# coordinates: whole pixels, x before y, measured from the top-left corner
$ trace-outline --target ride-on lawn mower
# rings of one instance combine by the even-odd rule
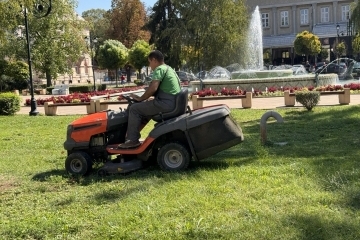
[[[63,143],[68,155],[65,164],[66,171],[73,175],[84,175],[90,172],[94,163],[102,161],[105,165],[98,170],[98,174],[102,176],[112,173],[124,173],[142,168],[143,163],[155,158],[161,169],[169,171],[177,171],[186,169],[191,160],[200,160],[238,144],[244,140],[241,128],[230,118],[230,109],[225,105],[218,105],[192,110],[188,106],[188,90],[183,88],[176,98],[176,107],[172,112],[160,113],[152,118],[156,123],[146,138],[139,147],[130,149],[119,149],[118,144],[125,142],[128,122],[128,110],[109,110],[88,115],[72,122],[67,128],[67,140]],[[122,95],[130,105],[135,104],[134,100],[125,94]]]

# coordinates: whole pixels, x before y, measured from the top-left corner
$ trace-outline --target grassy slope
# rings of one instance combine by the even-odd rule
[[[155,166],[126,175],[116,175],[101,179],[95,173],[87,177],[78,179],[69,178],[64,170],[65,153],[62,146],[65,136],[67,124],[79,116],[53,117],[30,117],[26,116],[0,117],[0,233],[0,239],[125,239],[360,239],[360,191],[359,134],[360,106],[343,107],[315,107],[314,112],[295,109],[277,110],[284,118],[285,124],[276,124],[270,121],[268,125],[268,145],[260,146],[259,120],[265,110],[233,110],[232,115],[242,126],[245,136],[245,142],[199,163],[193,163],[188,171],[181,173],[165,173]],[[273,143],[288,141],[286,146],[279,146]]]

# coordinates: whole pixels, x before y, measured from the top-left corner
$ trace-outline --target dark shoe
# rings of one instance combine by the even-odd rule
[[[126,149],[131,148],[135,148],[141,145],[142,144],[138,141],[134,141],[128,140],[126,142],[118,145],[118,148]]]

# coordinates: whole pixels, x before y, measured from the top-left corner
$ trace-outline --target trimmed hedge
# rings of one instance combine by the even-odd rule
[[[9,92],[5,93],[0,93],[0,115],[13,115],[20,110],[20,105],[21,101],[20,97],[16,94]]]
[[[85,93],[92,92],[93,90],[93,85],[69,85],[69,93],[79,92],[80,93]],[[97,91],[101,91],[106,90],[106,84],[96,84]],[[52,87],[47,87],[46,89],[49,94],[51,94],[53,89],[54,89],[54,86],[50,86]]]
[[[318,91],[296,91],[295,94],[296,101],[303,105],[308,111],[311,111],[313,107],[314,107],[319,103],[320,97],[320,92]]]

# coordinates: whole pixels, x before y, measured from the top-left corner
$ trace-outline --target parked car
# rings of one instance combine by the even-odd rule
[[[344,73],[347,69],[347,67],[345,63],[343,62],[338,63],[340,64],[334,63],[332,63],[326,64],[318,68],[315,72],[316,73],[320,73],[324,74],[329,73],[333,73],[340,74]]]
[[[208,71],[201,71],[197,73],[196,76],[197,78],[206,79],[209,75]]]
[[[317,62],[314,66],[315,73],[319,68],[321,68],[328,63],[325,62],[323,61],[321,62]]]
[[[191,73],[186,72],[182,71],[176,71],[177,75],[178,75],[180,80],[183,84],[187,84],[191,81],[196,80],[196,77]]]
[[[354,65],[352,73],[353,73],[353,75],[357,76],[355,77],[360,77],[360,62],[356,62]]]

